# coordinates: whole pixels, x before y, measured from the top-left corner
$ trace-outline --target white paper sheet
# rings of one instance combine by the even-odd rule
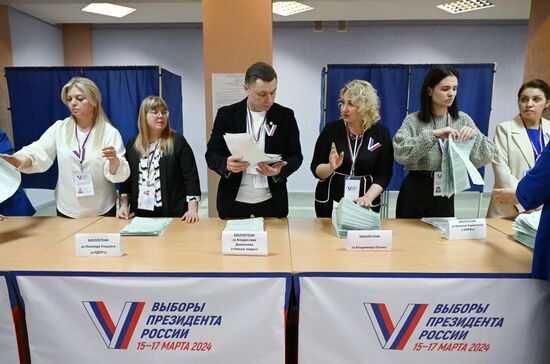
[[[253,141],[247,133],[231,134],[227,133],[224,136],[225,141],[232,155],[242,156],[244,161],[249,162],[251,166],[255,166],[259,163],[263,162],[268,163],[273,163],[281,161],[281,156],[276,154],[267,154],[260,150],[258,146]]]
[[[21,182],[21,175],[19,171],[12,165],[0,157],[0,202],[3,202],[14,194],[18,188]]]

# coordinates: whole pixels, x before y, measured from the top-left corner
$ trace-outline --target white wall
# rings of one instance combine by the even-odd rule
[[[333,22],[321,33],[312,32],[311,24],[277,24],[274,28],[274,65],[279,77],[277,101],[294,109],[299,123],[305,165],[290,179],[290,190],[295,191],[312,191],[315,182],[309,170],[314,144],[317,137],[320,118],[320,77],[322,67],[327,64],[346,63],[366,64],[373,63],[497,63],[489,131],[491,138],[497,124],[512,117],[517,113],[516,100],[517,89],[522,84],[525,53],[528,33],[527,23],[516,24],[466,25],[447,25],[391,22],[387,23],[350,25],[346,33],[337,33]],[[486,168],[486,188],[492,189],[494,179],[491,168]]]
[[[337,34],[334,23],[330,23],[321,34],[312,32],[310,23],[275,23],[273,37],[273,62],[279,76],[277,102],[294,109],[300,128],[304,164],[289,180],[289,191],[294,192],[312,192],[316,183],[309,169],[320,118],[320,76],[323,65],[333,63],[463,63],[496,62],[497,66],[489,131],[492,138],[496,124],[512,117],[517,113],[516,92],[522,82],[527,36],[527,22],[482,24],[478,23],[460,24],[393,22],[380,23],[352,23],[346,32]],[[160,65],[182,77],[183,88],[184,132],[195,153],[203,192],[207,189],[204,155],[206,142],[204,95],[202,31],[199,26],[184,25],[108,26],[93,26],[92,36],[94,65]],[[14,65],[60,65],[63,61],[61,30],[10,9],[10,21],[14,54]],[[486,168],[486,188],[492,188],[493,177],[491,168]]]
[[[64,66],[63,46],[62,30],[35,18],[20,12],[10,7],[8,11],[13,62],[13,66]]]

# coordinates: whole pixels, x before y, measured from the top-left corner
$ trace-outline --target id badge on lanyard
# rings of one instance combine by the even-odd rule
[[[144,210],[152,211],[154,210],[155,200],[155,187],[153,186],[140,186],[139,190],[138,201],[138,208]]]
[[[443,186],[443,173],[438,171],[434,172],[433,196],[443,196],[442,190]]]
[[[94,190],[93,181],[91,173],[84,171],[79,172],[73,172],[73,182],[75,187],[76,197],[85,197],[94,195]]]
[[[351,162],[350,176],[345,179],[344,193],[344,197],[353,201],[359,197],[360,193],[360,189],[361,177],[355,177],[355,164],[360,150],[363,144],[365,138],[363,133],[360,144],[357,143],[358,139],[355,139],[354,147],[352,150],[349,134],[347,140],[352,164]]]
[[[352,200],[352,201],[358,198],[359,198],[360,190],[361,177],[356,177],[350,176],[345,179],[344,194],[344,198]]]

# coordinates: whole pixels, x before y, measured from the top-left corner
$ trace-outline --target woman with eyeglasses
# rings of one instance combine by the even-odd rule
[[[131,172],[130,178],[120,186],[121,199],[118,217],[128,219],[134,216],[149,217],[179,217],[187,223],[193,223],[199,220],[198,211],[198,203],[201,195],[199,178],[193,151],[184,137],[169,127],[169,107],[162,98],[157,96],[148,96],[141,103],[138,119],[138,135],[130,139],[126,147],[126,157],[129,163]]]
[[[542,117],[543,112],[550,104],[550,87],[544,80],[535,79],[525,83],[520,87],[517,98],[519,113],[513,120],[503,122],[497,126],[494,140],[497,147],[497,154],[492,162],[495,178],[494,188],[486,217],[495,218],[515,218],[523,208],[518,202],[516,195],[516,187],[519,181],[535,164],[550,139],[550,121]]]
[[[315,208],[317,217],[331,217],[334,201],[338,202],[343,197],[349,198],[362,206],[371,208],[379,213],[380,207],[380,196],[389,183],[393,173],[393,152],[392,143],[388,129],[378,123],[380,119],[379,110],[379,101],[376,90],[368,81],[354,80],[349,82],[341,89],[339,103],[341,115],[341,119],[330,123],[326,125],[317,140],[311,164],[311,171],[318,180],[315,195]]]
[[[94,216],[116,216],[116,192],[114,184],[125,181],[130,173],[127,161],[124,157],[125,150],[120,133],[111,124],[101,105],[101,97],[98,87],[92,80],[81,77],[73,77],[61,90],[61,100],[68,108],[71,115],[63,120],[59,120],[50,126],[38,140],[16,152],[13,156],[0,153],[0,157],[6,160],[24,173],[39,173],[48,170],[57,158],[58,176],[55,195],[58,216],[74,218]]]
[[[456,96],[458,87],[459,72],[450,66],[438,65],[431,68],[425,77],[420,94],[420,110],[406,116],[400,128],[396,133],[393,140],[395,160],[407,169],[408,173],[403,182],[397,198],[396,213],[397,218],[454,217],[454,196],[448,198],[441,195],[441,190],[437,188],[441,179],[443,144],[446,139],[452,137],[457,142],[463,142],[475,139],[470,155],[470,161],[478,168],[490,163],[496,153],[496,147],[489,139],[480,132],[469,115],[459,110]]]

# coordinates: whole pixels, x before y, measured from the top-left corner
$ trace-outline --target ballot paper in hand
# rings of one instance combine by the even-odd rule
[[[1,158],[0,159],[0,202],[4,201],[10,197],[15,193],[19,186],[21,181],[21,175],[19,171],[13,165]]]
[[[224,139],[228,148],[232,155],[242,156],[242,160],[249,162],[251,166],[255,167],[259,163],[273,163],[281,161],[282,159],[281,155],[277,154],[267,154],[263,152],[247,133],[230,134],[226,132]]]
[[[477,185],[484,185],[483,178],[469,159],[471,151],[475,142],[475,138],[464,142],[457,142],[451,137],[446,139],[443,150],[441,167],[443,176],[442,187],[442,195],[446,197],[450,197],[457,193],[467,189],[471,187],[468,177]]]
[[[528,214],[519,214],[516,218],[512,225],[515,232],[514,235],[514,239],[527,246],[532,249],[534,249],[535,241],[536,236],[540,220],[541,214],[541,210]]]
[[[120,234],[124,236],[158,236],[162,234],[166,229],[171,222],[173,218],[150,218],[134,217],[130,223],[120,231]]]
[[[342,238],[346,238],[349,230],[380,230],[380,215],[368,208],[363,207],[346,198],[342,198],[338,204],[337,208],[333,210],[332,219],[333,226],[334,226],[338,237]]]

